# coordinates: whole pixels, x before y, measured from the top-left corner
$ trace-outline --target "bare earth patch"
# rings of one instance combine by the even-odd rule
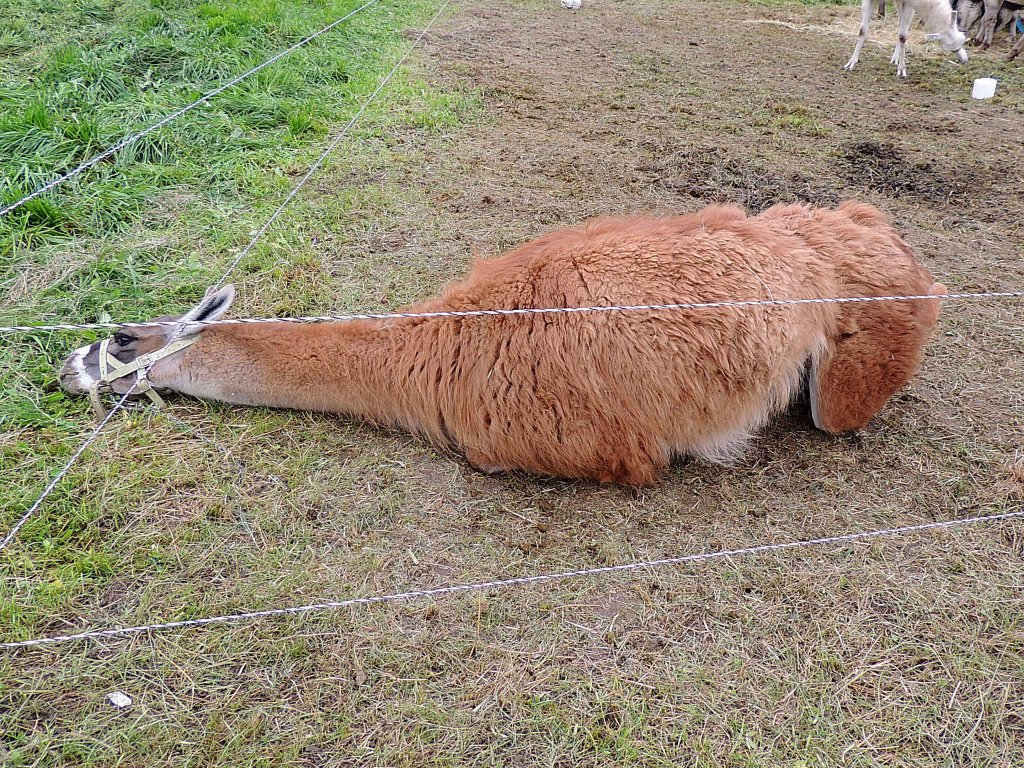
[[[1016,766],[1024,757],[1024,524],[1014,523],[469,596],[22,653],[2,662],[27,685],[25,696],[5,694],[20,727],[82,745],[102,743],[103,764],[398,765]],[[910,51],[910,81],[896,82],[883,49],[868,47],[857,72],[843,73],[856,8],[746,5],[722,0],[594,2],[574,15],[551,3],[467,5],[431,35],[422,63],[437,81],[483,93],[485,118],[441,140],[409,132],[385,137],[386,157],[361,183],[388,182],[410,190],[408,204],[340,241],[326,235],[314,245],[332,295],[356,306],[391,306],[427,294],[462,272],[473,251],[490,255],[551,229],[606,213],[691,211],[713,201],[730,201],[758,210],[783,200],[830,204],[857,195],[888,211],[934,273],[954,291],[1024,287],[1024,68],[1003,67],[1000,51],[976,55],[965,70],[920,43]],[[526,477],[485,477],[410,437],[327,417],[180,404],[173,412],[224,444],[227,454],[157,415],[150,426],[168,477],[136,490],[134,511],[106,521],[113,541],[153,547],[154,557],[76,609],[90,627],[183,614],[182,606],[201,605],[200,615],[615,563],[998,512],[1024,503],[1024,326],[1020,302],[950,302],[919,378],[857,436],[833,439],[813,429],[804,403],[770,429],[747,460],[731,469],[679,461],[658,489],[642,492]],[[981,105],[968,99],[970,78],[995,70],[1003,80],[999,100]],[[103,703],[116,687],[138,702],[126,717]],[[320,181],[318,195],[351,182],[343,168]],[[107,459],[137,447],[111,440]],[[46,764],[77,764],[73,754]]]

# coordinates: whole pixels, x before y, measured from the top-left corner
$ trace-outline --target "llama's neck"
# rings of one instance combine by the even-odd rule
[[[157,364],[149,373],[153,385],[193,396],[237,404],[342,413],[378,423],[400,425],[441,441],[445,436],[441,406],[430,386],[430,370],[447,362],[423,357],[438,349],[423,337],[435,331],[429,323],[416,326],[406,323],[388,325],[377,320],[347,323],[301,325],[285,323],[216,326],[206,329],[196,343],[177,356]]]

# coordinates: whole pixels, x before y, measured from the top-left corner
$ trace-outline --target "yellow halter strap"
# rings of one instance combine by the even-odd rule
[[[101,340],[99,348],[99,378],[91,386],[89,392],[92,405],[97,418],[101,419],[105,417],[107,412],[102,403],[101,394],[111,392],[111,383],[130,374],[135,373],[135,391],[146,395],[158,409],[165,406],[164,400],[157,392],[148,378],[148,370],[155,363],[178,352],[198,341],[198,336],[190,338],[177,340],[153,352],[142,355],[127,363],[123,363],[109,352],[109,339]]]

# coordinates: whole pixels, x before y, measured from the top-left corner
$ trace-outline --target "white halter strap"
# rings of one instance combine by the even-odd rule
[[[190,338],[177,340],[153,352],[142,355],[127,363],[123,363],[109,352],[109,339],[101,340],[99,348],[99,377],[91,386],[89,392],[90,398],[96,417],[101,419],[107,414],[101,399],[101,394],[111,391],[111,383],[134,372],[136,380],[134,388],[135,392],[145,394],[157,408],[165,407],[165,402],[153,387],[147,376],[149,368],[155,363],[178,352],[198,341],[198,336]]]

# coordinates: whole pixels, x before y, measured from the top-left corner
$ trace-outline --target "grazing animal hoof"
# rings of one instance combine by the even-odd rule
[[[955,53],[960,63],[968,63],[968,55],[965,49],[961,48]]]

